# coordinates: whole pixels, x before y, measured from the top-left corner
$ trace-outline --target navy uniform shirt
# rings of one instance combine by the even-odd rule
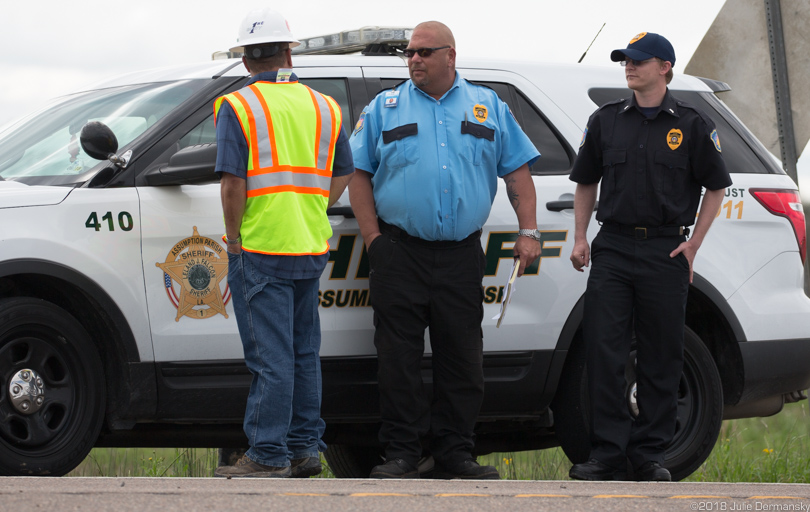
[[[461,240],[482,228],[489,214],[497,189],[497,179],[511,173],[527,163],[531,165],[540,155],[511,114],[508,107],[491,89],[469,83],[456,75],[453,85],[438,101],[417,87],[409,80],[392,90],[383,91],[365,108],[350,140],[356,168],[371,173],[375,205],[379,218],[402,229],[411,235],[427,240]]]
[[[705,114],[693,106],[675,99],[668,90],[661,105],[648,119],[636,104],[635,96],[606,104],[590,117],[570,178],[574,182],[585,184],[601,183],[597,221],[633,226],[654,227],[667,226],[689,226],[694,223],[701,195],[701,186],[713,191],[727,187],[732,183],[722,158],[720,142],[713,121]]]
[[[231,105],[226,100],[221,106],[216,119],[217,156],[215,172],[227,172],[243,179],[247,179],[248,146],[238,118]],[[250,258],[253,264],[269,275],[284,279],[308,279],[320,277],[329,259],[329,252],[319,255],[288,256],[284,255],[272,255],[243,251],[244,257]],[[350,175],[354,170],[348,138],[342,128],[336,144],[332,173],[332,177]],[[244,87],[259,81],[276,82],[277,72],[263,72],[251,77]],[[297,81],[297,76],[293,73],[289,81]]]

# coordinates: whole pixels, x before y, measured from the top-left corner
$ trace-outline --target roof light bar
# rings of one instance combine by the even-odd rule
[[[385,44],[394,47],[407,45],[413,32],[413,28],[397,27],[378,27],[364,27],[357,30],[346,31],[320,36],[299,39],[301,45],[291,50],[293,54],[341,54],[359,52],[371,45]]]

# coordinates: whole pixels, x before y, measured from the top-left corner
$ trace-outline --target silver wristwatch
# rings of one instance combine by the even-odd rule
[[[525,236],[533,239],[539,242],[541,241],[541,233],[536,229],[519,229],[518,236]]]

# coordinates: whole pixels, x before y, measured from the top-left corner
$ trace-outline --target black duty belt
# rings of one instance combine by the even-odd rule
[[[458,247],[466,245],[479,240],[481,235],[481,231],[476,231],[461,241],[449,240],[429,241],[411,235],[400,228],[389,224],[378,218],[378,222],[381,231],[392,236],[393,238],[415,244],[437,249]]]
[[[690,231],[688,227],[678,226],[643,227],[626,225],[613,223],[604,223],[601,228],[602,230],[627,236],[640,240],[657,237],[666,237],[688,235]]]

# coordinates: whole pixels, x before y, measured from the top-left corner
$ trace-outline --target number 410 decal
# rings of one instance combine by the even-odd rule
[[[96,231],[100,231],[104,225],[103,222],[106,221],[109,231],[114,231],[115,227],[112,212],[106,212],[101,218],[101,222],[99,222],[98,214],[96,212],[92,212],[86,221],[85,226]],[[117,215],[118,225],[122,231],[127,231],[133,230],[134,225],[132,216],[129,212],[123,211]]]

